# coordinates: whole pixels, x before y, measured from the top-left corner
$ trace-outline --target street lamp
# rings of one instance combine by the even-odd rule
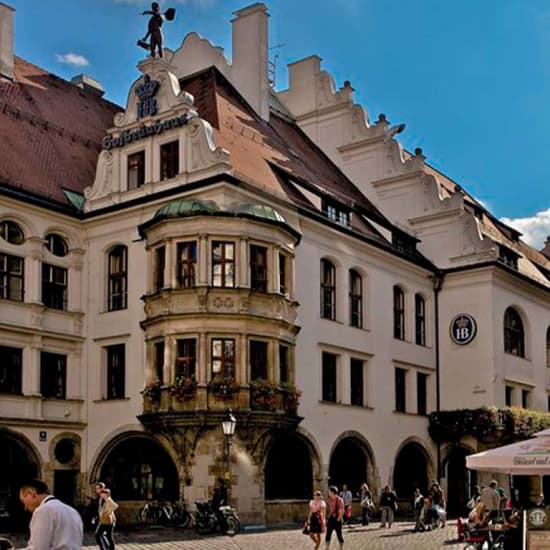
[[[230,504],[231,494],[231,451],[232,439],[235,432],[237,422],[230,408],[222,422],[222,429],[225,437],[226,459],[226,470],[227,492],[227,504]]]

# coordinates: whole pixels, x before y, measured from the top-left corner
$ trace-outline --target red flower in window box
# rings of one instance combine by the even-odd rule
[[[171,395],[175,397],[179,402],[184,402],[192,399],[196,396],[197,384],[194,376],[187,377],[182,375],[177,377],[175,383],[169,387],[169,391]]]
[[[162,384],[158,377],[155,381],[149,382],[141,392],[144,398],[152,404],[159,403],[160,401],[161,392]]]
[[[239,386],[233,377],[229,377],[215,376],[208,384],[209,391],[218,397],[224,399],[231,399],[235,393],[239,390]]]

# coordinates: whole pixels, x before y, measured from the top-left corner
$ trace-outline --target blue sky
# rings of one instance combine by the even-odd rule
[[[461,0],[457,2],[427,0],[266,0],[270,15],[270,46],[281,46],[270,51],[271,57],[278,55],[277,89],[286,88],[286,64],[315,53],[323,58],[323,68],[333,74],[339,87],[348,79],[356,90],[355,99],[366,108],[372,121],[383,111],[392,123],[407,123],[406,131],[399,136],[401,143],[410,150],[421,146],[429,162],[466,188],[496,215],[523,230],[525,239],[540,249],[550,230],[550,9],[550,0]],[[66,79],[83,72],[97,78],[107,90],[106,98],[123,105],[130,83],[137,77],[136,64],[144,52],[134,44],[145,32],[147,18],[139,14],[151,4],[140,0],[3,0],[16,8],[15,31],[15,53]],[[164,25],[166,45],[174,50],[188,32],[195,31],[224,49],[227,56],[231,57],[231,26],[232,12],[254,2],[243,0],[166,0],[160,5],[177,9],[176,21]]]

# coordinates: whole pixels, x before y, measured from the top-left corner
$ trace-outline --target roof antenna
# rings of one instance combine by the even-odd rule
[[[277,69],[277,65],[279,54],[275,54],[273,60],[274,61],[268,60],[268,78],[270,87],[275,88],[276,83]],[[278,49],[285,46],[284,42],[276,45],[269,48],[269,50]]]

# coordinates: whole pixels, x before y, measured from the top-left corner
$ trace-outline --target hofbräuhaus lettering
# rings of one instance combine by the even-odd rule
[[[160,119],[149,125],[142,125],[138,128],[131,131],[125,130],[118,137],[109,136],[105,136],[102,141],[102,149],[107,150],[115,148],[122,147],[130,143],[155,135],[160,135],[166,130],[187,125],[192,118],[186,113],[180,116],[161,121]]]

